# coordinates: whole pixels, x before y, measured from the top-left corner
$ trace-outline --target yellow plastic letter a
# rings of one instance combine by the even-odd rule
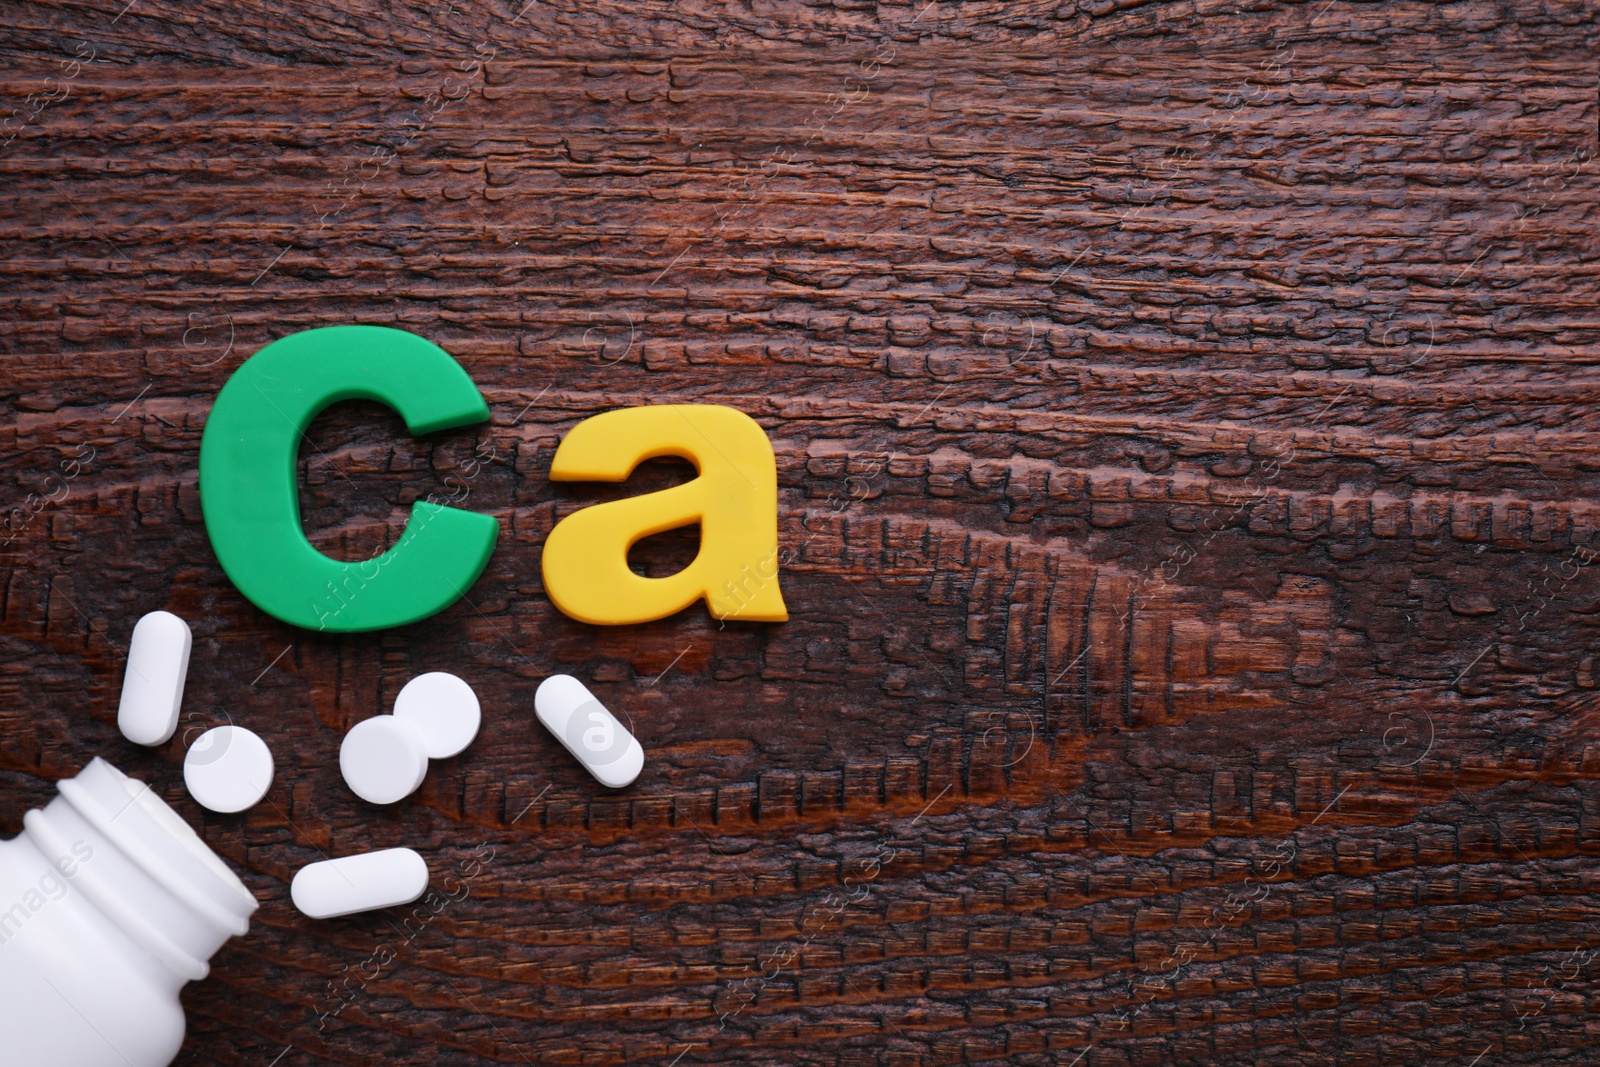
[[[788,620],[777,579],[776,468],[771,444],[759,424],[735,408],[717,405],[656,405],[615,410],[579,422],[560,444],[551,464],[551,480],[623,482],[641,462],[654,457],[679,456],[695,464],[699,477],[669,489],[587,507],[563,519],[552,530],[544,546],[542,568],[545,590],[560,611],[583,622],[604,625],[638,624],[666,617],[703,598],[716,618],[771,622]],[[701,548],[691,565],[669,577],[647,578],[633,573],[626,560],[630,547],[642,538],[699,522]]]

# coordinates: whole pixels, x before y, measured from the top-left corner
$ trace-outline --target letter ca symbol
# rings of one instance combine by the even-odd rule
[[[467,372],[445,350],[411,333],[384,327],[349,325],[301,331],[269,344],[241,365],[218,394],[202,436],[199,485],[205,525],[220,564],[240,592],[266,613],[297,626],[333,632],[365,631],[413,623],[437,613],[461,598],[482,573],[495,547],[500,525],[488,515],[418,500],[398,543],[376,558],[353,564],[326,557],[306,540],[300,524],[296,471],[297,444],[318,412],[343,399],[374,399],[396,410],[414,435],[487,421],[489,409]],[[695,465],[700,476],[670,489],[584,508],[555,525],[543,552],[544,586],[558,609],[580,621],[611,626],[664,618],[703,598],[716,618],[782,622],[788,617],[777,582],[776,467],[770,443],[761,427],[741,411],[720,405],[660,405],[614,410],[582,421],[564,438],[552,462],[551,479],[624,482],[641,461],[662,456],[681,456]],[[701,548],[691,565],[671,576],[645,579],[627,567],[627,550],[645,536],[699,523]]]

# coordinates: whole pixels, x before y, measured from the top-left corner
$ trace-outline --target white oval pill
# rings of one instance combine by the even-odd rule
[[[428,768],[424,739],[415,728],[391,715],[380,715],[358,722],[345,736],[340,749],[340,768],[346,783],[361,798],[375,804],[390,804],[408,796],[420,786]]]
[[[644,753],[636,739],[577,679],[566,675],[553,675],[542,682],[535,694],[536,716],[601,784],[620,789],[636,780],[643,767]]]
[[[185,785],[195,800],[209,810],[221,813],[241,812],[259,802],[269,789],[273,777],[274,763],[269,749],[261,738],[248,729],[230,724],[206,731],[186,752],[183,770]]]
[[[331,918],[413,902],[426,891],[429,875],[426,863],[418,853],[408,848],[392,848],[312,863],[299,871],[291,882],[291,900],[301,912],[312,918]]]
[[[430,672],[415,677],[406,684],[397,696],[393,711],[394,716],[413,725],[424,738],[426,755],[433,759],[451,758],[464,750],[476,736],[481,722],[480,704],[470,685],[457,676],[444,672]]]
[[[192,643],[191,630],[180,617],[165,611],[157,611],[145,615],[138,621],[131,636],[117,719],[119,728],[128,740],[147,746],[160,746],[170,739],[177,725]]]

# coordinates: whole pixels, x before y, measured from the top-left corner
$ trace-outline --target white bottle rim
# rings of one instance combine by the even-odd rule
[[[104,864],[82,864],[72,882],[132,939],[176,974],[197,981],[209,973],[208,957],[230,937],[245,934],[257,903],[253,894],[181,818],[142,782],[130,778],[97,757],[75,778],[59,781],[60,800],[25,814],[23,826],[52,864],[67,860],[72,825],[85,826],[117,850],[136,871],[144,892],[164,893],[192,917],[171,928],[170,909],[143,907],[126,888],[107,879]],[[168,915],[166,929],[151,916]]]

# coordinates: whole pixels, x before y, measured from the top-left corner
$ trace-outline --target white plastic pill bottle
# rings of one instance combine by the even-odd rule
[[[0,1061],[10,1067],[167,1067],[179,1052],[186,1029],[178,992],[186,982],[206,977],[209,959],[231,936],[244,934],[257,903],[250,891],[182,819],[143,783],[130,778],[97,757],[78,776],[58,782],[59,795],[43,808],[27,811],[22,835],[0,843]]]

